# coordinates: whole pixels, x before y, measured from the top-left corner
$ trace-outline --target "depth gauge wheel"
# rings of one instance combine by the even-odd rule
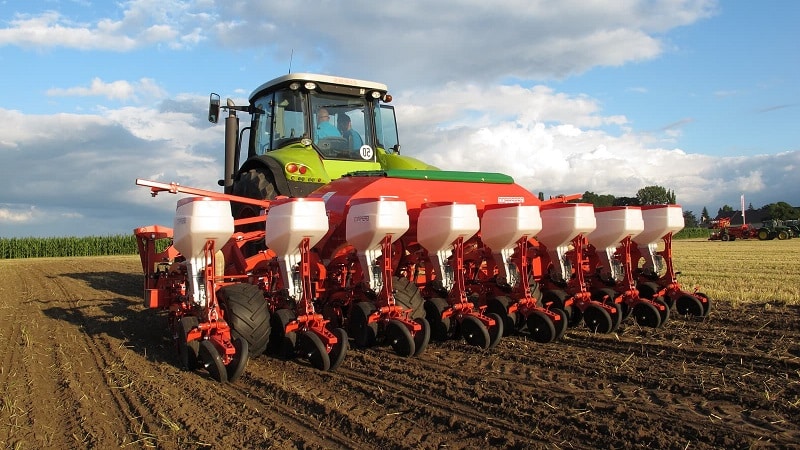
[[[249,351],[249,345],[247,340],[237,336],[232,339],[232,343],[236,351],[236,352],[229,364],[226,367],[228,382],[234,382],[240,378],[246,367]],[[233,331],[231,335],[235,335],[235,331]]]
[[[208,371],[212,378],[219,382],[224,383],[228,382],[228,376],[226,368],[222,360],[222,358],[218,350],[210,340],[203,340],[200,344],[199,354],[204,366]]]
[[[308,360],[313,367],[322,371],[326,371],[330,369],[331,363],[329,355],[324,344],[317,334],[312,331],[299,332],[297,346],[299,355]]]
[[[670,307],[666,303],[666,302],[659,298],[659,299],[652,300],[657,304],[663,306],[663,309],[657,307],[660,317],[660,322],[659,327],[664,326],[668,320],[670,315]]]
[[[423,352],[427,347],[430,341],[431,333],[431,327],[429,323],[425,317],[421,317],[413,320],[421,325],[422,329],[414,334],[414,338],[415,348],[414,356],[417,356]]]
[[[283,308],[275,311],[271,316],[271,333],[269,343],[269,350],[271,354],[280,358],[289,359],[294,357],[297,338],[297,333],[293,331],[286,333],[286,326],[296,319],[294,311],[290,309]]]
[[[450,336],[451,324],[451,319],[442,317],[443,312],[450,306],[444,298],[434,297],[424,302],[424,306],[426,313],[426,318],[430,325],[431,329],[431,338],[438,341],[444,341]]]
[[[343,328],[335,328],[332,332],[337,339],[337,343],[334,345],[329,354],[330,362],[330,371],[336,370],[343,362],[349,348],[348,336],[346,332]]]
[[[613,289],[607,288],[601,288],[592,292],[591,297],[594,300],[614,308],[616,312],[612,313],[607,310],[605,311],[609,313],[612,320],[612,331],[618,328],[624,318],[623,315],[622,305],[614,302],[618,294]]]
[[[466,315],[462,320],[460,326],[460,335],[466,340],[468,344],[485,349],[489,349],[490,337],[489,332],[485,325],[477,317],[470,315]]]
[[[583,312],[583,320],[586,327],[593,332],[602,334],[611,332],[613,329],[613,319],[607,310],[596,304],[589,304]]]
[[[386,341],[399,356],[405,357],[413,355],[415,352],[415,342],[410,331],[403,322],[396,319],[391,319],[384,330]]]
[[[184,316],[178,323],[178,333],[177,340],[178,356],[180,365],[184,370],[193,371],[199,367],[199,350],[200,340],[187,341],[187,337],[190,331],[199,325],[198,317],[190,316]]]
[[[540,311],[534,311],[527,317],[527,324],[528,330],[534,340],[535,341],[541,343],[549,343],[556,339],[557,333],[554,324],[548,315]]]
[[[676,301],[676,309],[679,314],[684,315],[690,315],[700,317],[704,316],[704,309],[703,305],[700,300],[695,297],[691,295],[681,295]]]
[[[551,308],[550,311],[558,315],[560,319],[558,322],[554,322],[556,329],[556,336],[554,340],[560,340],[564,336],[567,331],[569,326],[568,322],[569,318],[568,314],[564,310],[557,308]]]
[[[511,299],[506,296],[497,296],[499,297],[490,298],[487,302],[487,307],[485,311],[486,315],[495,314],[502,318],[501,319],[503,323],[503,335],[508,336],[517,331],[517,313],[508,313],[509,306],[511,303]]]
[[[505,325],[503,320],[499,314],[494,313],[490,313],[486,315],[491,318],[495,321],[495,325],[488,329],[490,339],[489,344],[489,349],[496,347],[505,333],[504,330]]]
[[[378,328],[377,323],[370,323],[369,318],[376,309],[375,305],[370,302],[359,302],[351,306],[350,310],[350,314],[348,322],[349,326],[348,334],[354,339],[354,344],[359,348],[366,348],[375,345]]]
[[[647,301],[638,301],[633,308],[633,314],[636,321],[640,326],[656,328],[660,327],[661,317],[659,311],[654,305]]]

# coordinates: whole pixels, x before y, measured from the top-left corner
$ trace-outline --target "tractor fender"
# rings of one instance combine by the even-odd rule
[[[291,196],[291,190],[288,182],[285,176],[282,164],[280,162],[268,155],[260,155],[248,159],[241,167],[238,172],[237,177],[242,174],[254,169],[261,168],[268,170],[272,177],[278,195]]]

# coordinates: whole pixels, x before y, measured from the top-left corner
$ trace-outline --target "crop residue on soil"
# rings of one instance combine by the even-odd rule
[[[352,350],[337,372],[319,372],[301,362],[262,357],[250,361],[244,376],[235,384],[219,385],[201,371],[191,373],[178,370],[164,316],[141,306],[141,267],[137,256],[0,261],[0,359],[0,444],[5,448],[149,447],[170,448],[480,448],[489,446],[503,448],[790,448],[800,443],[800,307],[764,303],[734,308],[722,299],[715,302],[711,316],[703,322],[674,317],[661,329],[640,328],[628,319],[616,334],[595,335],[582,328],[569,330],[562,341],[539,345],[521,336],[507,337],[492,351],[477,350],[459,342],[433,343],[419,358],[400,358],[389,349]]]

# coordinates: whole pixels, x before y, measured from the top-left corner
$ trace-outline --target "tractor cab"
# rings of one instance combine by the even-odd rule
[[[247,107],[233,105],[229,99],[227,107],[219,107],[219,96],[212,93],[209,110],[209,121],[218,121],[220,109],[228,109],[229,115],[226,119],[226,162],[225,179],[220,181],[228,193],[259,199],[271,199],[277,196],[304,197],[324,184],[352,172],[403,169],[437,170],[435,168],[413,158],[401,156],[394,108],[387,104],[392,100],[385,85],[373,82],[324,75],[297,73],[279,77],[260,86],[251,93]],[[250,113],[250,127],[239,130],[237,111]],[[245,130],[249,131],[246,158],[239,168],[240,155]]]

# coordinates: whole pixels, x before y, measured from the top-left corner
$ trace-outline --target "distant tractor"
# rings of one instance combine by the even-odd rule
[[[730,218],[723,218],[711,221],[710,228],[716,230],[710,235],[709,240],[733,241],[737,239],[749,239],[758,237],[760,239],[759,231],[755,230],[754,228],[747,224],[735,226],[730,226]]]
[[[794,230],[785,224],[784,221],[778,220],[772,220],[768,222],[765,222],[763,226],[757,230],[757,235],[759,240],[772,240],[776,238],[780,240],[784,240],[792,238],[795,234]]]

